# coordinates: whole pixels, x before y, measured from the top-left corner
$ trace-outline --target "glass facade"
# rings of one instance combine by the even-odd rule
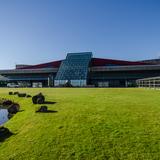
[[[62,62],[60,67],[55,78],[55,86],[60,86],[66,84],[68,82],[73,86],[86,86],[87,84],[88,69],[89,65],[90,62],[92,57],[92,53],[91,52],[87,52],[85,53],[68,53],[66,59]]]

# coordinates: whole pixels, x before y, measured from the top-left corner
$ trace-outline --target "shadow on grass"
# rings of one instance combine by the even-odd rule
[[[3,142],[11,136],[14,135],[12,132],[10,132],[8,128],[2,127],[0,129],[0,142]]]
[[[48,101],[46,101],[42,104],[56,104],[56,102]]]
[[[49,110],[45,111],[41,112],[43,111],[36,111],[36,113],[57,113],[59,111],[52,110]]]
[[[22,112],[26,110],[24,110],[20,110],[17,112]]]

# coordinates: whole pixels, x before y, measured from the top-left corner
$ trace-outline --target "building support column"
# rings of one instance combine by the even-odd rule
[[[126,89],[128,86],[128,82],[129,81],[125,80],[125,85]]]
[[[53,81],[54,83],[53,79],[53,75],[51,73],[48,77],[48,87],[53,87],[54,86]]]

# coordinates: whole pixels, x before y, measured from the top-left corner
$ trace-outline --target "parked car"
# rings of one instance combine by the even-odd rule
[[[7,87],[12,88],[18,88],[20,86],[17,84],[13,83],[9,83],[8,82]]]

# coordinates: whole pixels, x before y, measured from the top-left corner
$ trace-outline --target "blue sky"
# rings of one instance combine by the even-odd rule
[[[160,0],[0,0],[0,56],[1,54],[0,63],[0,69],[9,68],[14,68],[14,65],[19,63],[30,64],[36,64],[65,58],[67,52],[75,52],[92,51],[95,57],[111,58],[116,59],[134,60],[154,58],[160,57]]]

